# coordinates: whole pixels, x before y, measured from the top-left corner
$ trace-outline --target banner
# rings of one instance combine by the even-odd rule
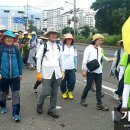
[[[13,17],[13,23],[21,24],[25,24],[25,19],[22,17]]]

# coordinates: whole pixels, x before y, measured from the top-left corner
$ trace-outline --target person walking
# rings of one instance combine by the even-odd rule
[[[30,70],[32,70],[36,67],[35,60],[34,62],[33,57],[35,57],[36,53],[36,49],[38,41],[37,38],[36,32],[34,31],[32,31],[31,35],[32,33],[32,39],[30,41],[29,48],[30,48],[28,60],[27,62],[30,66]]]
[[[40,94],[39,95],[37,105],[37,112],[41,114],[42,112],[42,108],[44,104],[44,102],[47,96],[50,95],[50,105],[48,111],[48,115],[54,118],[59,118],[59,114],[56,111],[57,96],[59,87],[61,83],[61,78],[64,79],[64,75],[63,60],[62,51],[58,45],[56,44],[56,40],[58,36],[58,33],[56,29],[52,27],[53,28],[49,27],[47,32],[47,36],[49,39],[47,43],[40,46],[39,50],[38,51],[36,56],[37,60],[37,80],[40,81],[43,79],[42,86],[42,90]],[[41,72],[41,66],[42,68],[42,75]]]
[[[9,85],[10,86],[12,93],[12,115],[15,122],[17,122],[21,120],[20,115],[20,97],[19,93],[20,89],[20,80],[22,80],[22,57],[19,49],[15,46],[13,44],[15,36],[12,31],[6,31],[4,34],[3,42],[1,43],[3,43],[0,47],[0,104],[1,108],[0,112],[3,114],[7,112],[6,103],[6,93],[9,89]]]
[[[63,63],[65,71],[65,78],[62,80],[60,88],[61,88],[62,96],[63,99],[67,99],[68,98],[72,100],[74,97],[73,98],[73,93],[75,85],[76,79],[75,71],[77,70],[77,51],[75,47],[74,46],[74,39],[72,35],[73,34],[65,34],[65,37],[63,41],[63,59],[64,63]]]
[[[44,33],[43,37],[42,35],[38,38],[37,51],[37,53],[41,45],[43,45],[47,43],[48,39],[46,36],[46,33]],[[39,81],[37,80],[34,85],[33,88],[33,93],[37,94],[37,90],[38,86],[43,82],[41,81]],[[35,62],[36,62],[36,58],[33,58]]]
[[[102,82],[102,66],[101,59],[102,57],[100,45],[103,43],[104,37],[103,35],[99,34],[95,34],[93,37],[92,45],[87,46],[84,52],[82,66],[82,76],[85,77],[86,77],[86,85],[84,89],[83,93],[81,97],[81,102],[80,102],[82,106],[87,106],[86,99],[87,96],[89,91],[90,90],[93,83],[93,81],[95,81],[96,89],[96,94],[97,104],[96,106],[97,110],[101,110],[105,111],[109,110],[109,108],[103,105],[101,99]]]

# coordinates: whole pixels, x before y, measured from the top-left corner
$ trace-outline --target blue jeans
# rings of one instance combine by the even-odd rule
[[[82,99],[86,99],[87,95],[88,95],[88,91],[90,90],[93,83],[95,80],[96,88],[96,93],[97,105],[101,105],[102,104],[101,97],[102,82],[102,73],[99,73],[101,74],[87,72],[87,78],[86,76],[87,80],[86,85],[83,92],[81,99],[82,101]]]
[[[65,70],[65,78],[62,80],[60,88],[61,88],[61,92],[63,93],[67,91],[71,92],[74,91],[75,84],[76,80],[75,69],[70,69],[72,70]]]

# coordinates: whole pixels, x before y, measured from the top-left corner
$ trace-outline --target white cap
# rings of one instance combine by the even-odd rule
[[[25,35],[29,33],[27,32],[26,30],[23,34]]]
[[[36,33],[37,32],[33,31],[30,33],[36,35]]]
[[[6,30],[6,27],[4,25],[0,25],[0,30]]]

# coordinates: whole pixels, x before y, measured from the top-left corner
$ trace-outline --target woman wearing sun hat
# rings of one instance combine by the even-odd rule
[[[65,34],[64,37],[65,37],[63,41],[63,59],[64,63],[63,64],[65,71],[65,77],[62,81],[61,84],[60,88],[61,86],[61,90],[63,99],[67,99],[68,98],[72,100],[74,97],[73,98],[73,93],[72,93],[74,90],[76,79],[75,71],[77,68],[76,59],[74,58],[77,58],[77,52],[74,46],[74,39],[72,35],[73,34]]]
[[[84,52],[82,66],[82,76],[85,77],[86,77],[86,85],[83,91],[83,93],[81,97],[81,105],[86,107],[87,105],[86,100],[89,90],[90,90],[93,83],[93,81],[95,81],[96,87],[96,93],[97,105],[96,109],[106,111],[108,111],[108,107],[104,106],[102,103],[101,97],[102,83],[102,61],[101,63],[103,55],[102,54],[102,48],[99,46],[103,43],[104,39],[104,36],[100,34],[96,34],[92,36],[94,37],[93,38],[92,45],[87,46]]]

